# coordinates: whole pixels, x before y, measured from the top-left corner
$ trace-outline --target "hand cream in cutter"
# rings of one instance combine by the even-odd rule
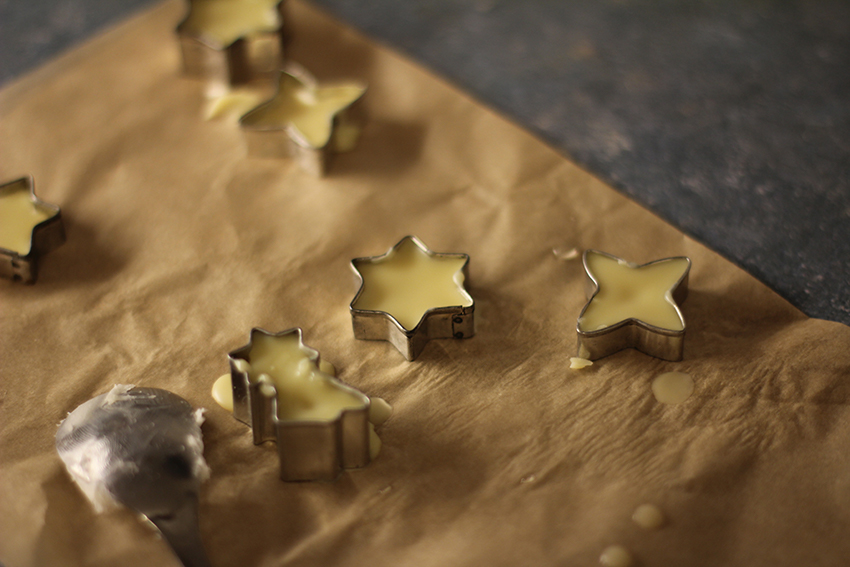
[[[280,461],[280,476],[284,481],[334,480],[343,469],[363,467],[370,463],[369,397],[321,370],[318,352],[304,345],[300,327],[274,334],[255,328],[247,345],[229,354],[233,399],[233,416],[251,426],[255,445],[272,439],[277,442]]]
[[[189,76],[204,79],[215,84],[229,85],[247,82],[255,76],[271,73],[279,68],[284,59],[287,34],[285,29],[284,0],[189,0],[187,14],[177,27],[176,32],[180,43],[184,73]]]
[[[56,248],[65,241],[65,234],[59,207],[44,202],[37,198],[34,192],[34,184],[31,176],[0,184],[0,276],[27,283],[32,283],[36,280],[40,256]]]
[[[639,266],[602,252],[587,250],[582,257],[587,277],[586,292],[589,299],[576,322],[579,357],[595,360],[627,348],[634,348],[648,355],[671,361],[682,360],[685,329],[685,322],[677,303],[685,301],[691,260],[686,257],[667,258]]]
[[[361,100],[366,90],[366,85],[359,82],[345,82],[320,86],[308,71],[292,64],[279,74],[277,93],[272,98],[245,114],[239,121],[246,141],[249,156],[275,158],[290,157],[295,158],[303,169],[316,176],[324,175],[333,154],[352,150],[356,144],[364,120]]]
[[[407,360],[415,360],[430,339],[449,338],[468,338],[474,335],[474,302],[464,286],[468,278],[469,255],[465,254],[432,252],[415,236],[407,236],[381,256],[357,258],[350,262],[358,281],[358,291],[350,305],[355,339],[386,340],[392,343]]]

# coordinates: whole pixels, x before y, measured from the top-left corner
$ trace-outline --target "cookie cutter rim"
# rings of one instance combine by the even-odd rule
[[[597,360],[628,348],[633,348],[650,356],[669,361],[679,361],[683,358],[686,323],[679,304],[687,299],[689,274],[692,262],[688,256],[677,256],[665,258],[638,265],[608,253],[593,249],[587,249],[581,257],[586,277],[584,287],[587,300],[578,318],[576,325],[578,355],[589,360]],[[656,326],[635,318],[627,318],[605,328],[591,331],[580,330],[580,321],[600,289],[599,283],[588,266],[587,259],[589,253],[602,255],[636,269],[672,260],[686,260],[686,267],[681,276],[665,294],[669,293],[672,299],[672,304],[682,324],[682,329],[677,331]]]
[[[333,157],[337,152],[334,147],[340,124],[344,123],[361,126],[365,121],[365,110],[362,102],[368,87],[367,83],[357,80],[328,82],[320,84],[312,74],[300,65],[290,62],[283,66],[277,73],[277,84],[273,95],[240,117],[239,125],[246,143],[248,155],[261,158],[294,158],[303,169],[316,176],[321,177],[327,172]],[[282,85],[286,76],[290,77],[302,86],[312,90],[344,84],[352,84],[361,89],[360,95],[350,103],[336,112],[331,116],[330,135],[325,143],[319,147],[311,143],[290,121],[281,126],[273,125],[253,125],[249,123],[252,118],[274,102],[282,93]]]
[[[278,49],[276,69],[286,60],[286,46],[291,36],[286,10],[287,0],[279,0],[274,5],[279,24],[276,29],[238,37],[227,45],[208,36],[186,30],[195,3],[203,0],[185,0],[186,8],[185,14],[174,30],[180,44],[182,73],[190,77],[228,85],[233,85],[247,82],[258,73],[251,64],[249,54],[251,43],[259,39],[269,39],[278,38]]]
[[[320,355],[318,351],[304,344],[302,328],[296,327],[275,333],[256,327],[251,330],[248,344],[228,353],[233,397],[233,417],[251,427],[255,446],[271,440],[277,443],[280,466],[280,478],[285,481],[334,480],[340,475],[343,469],[362,468],[371,462],[368,420],[371,398],[333,376],[330,377],[336,385],[362,400],[363,408],[345,409],[334,420],[283,420],[278,417],[277,406],[277,391],[273,384],[249,381],[248,372],[238,369],[237,359],[250,362],[250,354],[256,334],[279,337],[290,334],[297,334],[299,347],[308,352],[308,359],[319,367]],[[266,385],[271,386],[274,395],[265,395],[260,388]]]
[[[31,204],[49,210],[54,214],[33,226],[30,237],[30,251],[26,254],[22,255],[17,251],[0,246],[0,275],[24,283],[35,283],[38,273],[40,256],[53,250],[65,242],[66,238],[60,207],[41,200],[35,193],[35,184],[32,176],[28,175],[11,181],[0,183],[0,195],[13,192],[15,186],[24,185],[29,194]]]
[[[432,251],[414,235],[407,235],[382,255],[351,259],[350,266],[354,273],[357,291],[349,306],[355,338],[363,340],[384,340],[390,342],[409,361],[415,360],[431,339],[453,338],[457,339],[470,338],[475,335],[474,318],[475,301],[465,287],[469,280],[469,255],[464,253],[441,253]],[[385,311],[360,309],[355,306],[364,289],[365,281],[357,266],[364,263],[379,263],[390,256],[407,241],[411,241],[423,252],[431,258],[448,258],[463,259],[464,263],[458,271],[463,274],[463,283],[455,282],[458,288],[470,301],[470,306],[445,306],[428,309],[413,329],[408,330],[391,314]]]

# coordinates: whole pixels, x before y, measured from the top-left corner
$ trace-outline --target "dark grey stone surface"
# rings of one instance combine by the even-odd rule
[[[811,316],[850,324],[850,3],[837,0],[313,0],[332,13],[370,35],[406,53],[529,128],[626,194],[756,276]],[[103,0],[0,0],[0,81],[25,71],[116,16],[104,16],[113,3]],[[118,6],[119,13],[147,3],[138,0]]]
[[[152,4],[151,0],[0,0],[0,85],[32,68],[85,39],[108,24],[119,21],[140,9]]]

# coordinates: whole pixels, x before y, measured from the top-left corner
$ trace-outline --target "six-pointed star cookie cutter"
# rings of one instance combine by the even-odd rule
[[[412,361],[421,353],[428,341],[432,339],[453,338],[459,339],[472,337],[475,333],[474,320],[474,300],[464,287],[469,278],[468,269],[469,255],[462,253],[439,253],[431,251],[417,237],[408,235],[402,239],[385,253],[379,256],[355,258],[349,262],[355,276],[357,292],[350,305],[354,335],[356,339],[373,340],[386,340],[395,346],[408,361]],[[464,284],[458,286],[460,291],[470,299],[470,306],[443,306],[429,309],[413,329],[408,330],[393,316],[387,312],[355,308],[355,304],[363,292],[365,281],[357,266],[368,263],[373,264],[381,262],[390,256],[406,241],[411,241],[423,252],[432,258],[451,258],[464,260],[461,270]]]
[[[665,360],[674,361],[682,361],[686,326],[679,305],[687,298],[688,288],[688,281],[691,264],[690,258],[682,256],[661,259],[641,265],[634,264],[612,255],[596,250],[586,250],[582,258],[586,276],[585,285],[585,292],[588,299],[579,316],[580,321],[600,289],[599,282],[595,279],[588,265],[587,254],[598,254],[627,265],[632,268],[640,268],[673,260],[687,260],[686,267],[682,275],[670,290],[674,307],[682,324],[681,330],[664,329],[634,318],[627,318],[615,324],[602,329],[587,331],[581,330],[579,321],[576,325],[578,355],[589,360],[596,360],[628,348],[634,348],[645,354]]]
[[[271,440],[276,441],[280,464],[280,476],[283,481],[334,480],[345,469],[365,467],[370,461],[370,436],[368,426],[368,417],[371,401],[368,396],[336,379],[332,379],[337,386],[363,401],[363,408],[342,410],[338,418],[330,421],[284,420],[278,419],[276,390],[271,383],[251,382],[241,360],[250,363],[250,354],[256,334],[277,337],[292,334],[297,335],[299,347],[308,352],[308,359],[318,366],[320,359],[319,352],[303,344],[301,328],[292,328],[275,334],[259,328],[253,328],[248,344],[229,353],[233,399],[233,416],[251,427],[255,445]]]
[[[227,44],[192,30],[190,26],[192,11],[196,5],[202,4],[206,0],[187,0],[187,13],[175,29],[180,45],[184,74],[191,77],[202,79],[214,84],[231,85],[248,82],[256,76],[266,74],[278,69],[285,59],[286,46],[290,36],[285,10],[286,0],[280,0],[273,7],[277,14],[279,26],[274,30],[258,32],[242,36]],[[258,54],[262,51],[270,48],[276,52],[269,54],[267,64],[262,68],[257,67]]]
[[[65,242],[65,233],[61,213],[61,209],[57,206],[44,202],[35,195],[33,178],[29,176],[0,184],[0,196],[17,191],[27,191],[29,195],[29,200],[35,207],[51,213],[49,217],[33,227],[31,235],[29,252],[23,255],[18,251],[0,247],[0,276],[27,283],[34,283],[37,277],[40,256],[56,248]]]
[[[315,77],[299,64],[289,63],[279,71],[275,93],[271,99],[267,100],[241,117],[239,123],[246,142],[248,154],[255,157],[270,158],[294,158],[304,170],[318,177],[323,176],[327,171],[334,154],[340,151],[340,135],[343,130],[342,126],[358,131],[365,122],[365,109],[362,103],[367,85],[360,81],[346,81],[342,83],[319,84]],[[360,88],[362,92],[358,97],[331,117],[330,136],[323,145],[315,145],[291,123],[279,125],[265,125],[257,123],[260,116],[281,94],[282,87],[290,81],[312,91],[348,84]]]

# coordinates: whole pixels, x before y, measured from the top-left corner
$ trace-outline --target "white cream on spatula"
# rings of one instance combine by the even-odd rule
[[[61,423],[56,436],[56,448],[70,475],[98,511],[121,504],[146,516],[162,533],[185,566],[205,567],[209,565],[198,534],[197,503],[200,484],[209,477],[209,469],[203,457],[203,444],[200,426],[203,421],[203,410],[193,410],[188,401],[163,389],[116,385],[110,392],[98,396],[80,405]]]

